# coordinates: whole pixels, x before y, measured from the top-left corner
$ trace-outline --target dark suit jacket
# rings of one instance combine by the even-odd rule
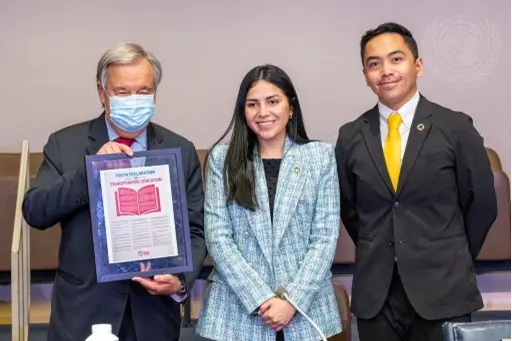
[[[427,319],[439,319],[462,315],[480,309],[483,305],[476,281],[473,263],[497,214],[497,205],[490,165],[481,137],[475,129],[469,116],[440,106],[421,96],[414,118],[403,159],[397,192],[394,191],[386,168],[380,134],[379,115],[377,106],[340,128],[336,148],[339,177],[342,197],[341,208],[342,222],[356,245],[356,255],[352,302],[352,311],[358,317],[366,319],[374,317],[381,309],[387,296],[396,256],[398,270],[407,295],[417,313]]]
[[[60,222],[62,234],[59,252],[59,262],[53,290],[52,305],[48,341],[71,341],[84,340],[90,333],[91,325],[97,323],[112,323],[114,333],[118,332],[129,296],[133,308],[132,313],[135,327],[139,340],[177,340],[179,335],[180,319],[180,306],[169,296],[150,296],[143,287],[132,281],[97,283],[86,178],[84,156],[94,154],[109,140],[104,115],[99,118],[71,126],[52,134],[44,148],[44,159],[34,184],[25,196],[23,206],[24,217],[29,224],[38,229],[46,229]],[[200,270],[206,253],[203,230],[203,205],[204,197],[200,164],[193,143],[178,135],[158,125],[151,123],[148,127],[148,150],[181,147],[186,186],[194,271],[185,275],[189,291]]]

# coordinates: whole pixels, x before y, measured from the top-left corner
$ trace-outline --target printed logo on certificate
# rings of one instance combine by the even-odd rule
[[[173,257],[178,255],[174,214],[169,168],[166,164],[143,167],[105,170],[100,173],[101,186],[104,210],[106,240],[108,252],[108,260],[110,264],[167,257]]]

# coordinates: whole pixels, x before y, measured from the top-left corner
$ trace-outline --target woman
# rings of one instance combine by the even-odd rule
[[[327,338],[342,331],[330,273],[340,227],[339,187],[333,146],[324,143],[310,141],[305,130],[299,101],[292,82],[284,71],[274,65],[263,65],[253,69],[246,75],[241,84],[232,120],[226,132],[214,145],[207,157],[205,199],[205,234],[207,247],[214,263],[197,328],[198,334],[213,340],[257,341],[262,340],[321,340],[313,326],[290,304],[276,296],[277,288],[284,288],[293,302],[315,322]],[[230,143],[219,142],[232,130]]]

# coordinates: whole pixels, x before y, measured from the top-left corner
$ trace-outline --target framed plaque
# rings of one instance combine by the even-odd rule
[[[105,282],[130,279],[134,277],[149,277],[159,274],[174,274],[192,271],[191,246],[185,183],[182,165],[181,148],[136,152],[130,157],[124,154],[91,155],[85,157],[97,280],[99,282]]]

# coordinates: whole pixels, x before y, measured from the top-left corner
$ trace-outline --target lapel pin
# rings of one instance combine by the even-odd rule
[[[421,123],[417,125],[417,130],[419,131],[423,131],[425,127],[423,123]]]
[[[300,168],[298,167],[295,168],[295,172],[297,175],[300,171]]]

